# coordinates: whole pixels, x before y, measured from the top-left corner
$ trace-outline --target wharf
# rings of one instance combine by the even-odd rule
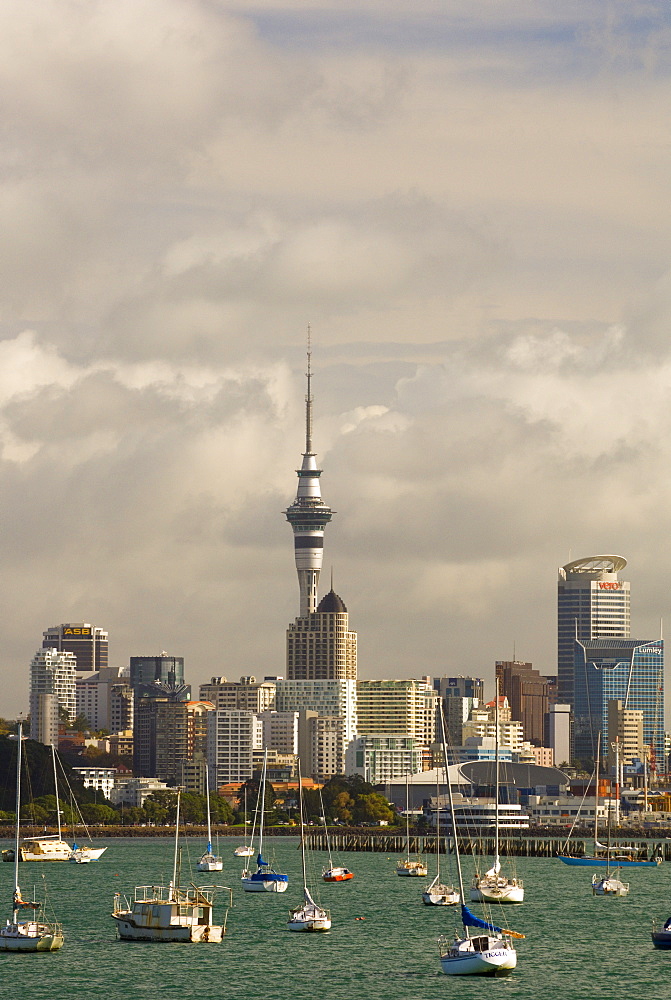
[[[388,833],[349,833],[330,831],[329,836],[331,849],[335,852],[374,852],[392,854],[431,854],[436,852],[436,835],[411,835],[409,839],[404,835]],[[518,857],[553,857],[566,851],[566,837],[532,836],[518,836],[512,837],[501,836],[499,840],[499,852],[501,856]],[[613,847],[619,844],[634,847],[639,857],[643,859],[659,853],[665,861],[671,861],[671,841],[658,842],[647,840],[618,838],[611,841]],[[495,847],[494,837],[459,836],[459,847],[461,855],[493,855]],[[570,854],[582,856],[591,853],[593,840],[570,838]],[[306,833],[306,845],[311,849],[327,851],[326,837],[323,831]],[[454,854],[454,841],[452,837],[441,836],[441,849]]]

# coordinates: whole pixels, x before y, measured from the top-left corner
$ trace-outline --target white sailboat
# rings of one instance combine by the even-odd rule
[[[206,871],[210,872],[223,870],[223,861],[221,857],[213,853],[211,839],[211,817],[210,800],[209,777],[209,766],[206,766],[206,794],[207,816],[207,825],[208,837],[206,850],[197,863],[196,868],[197,871]]]
[[[17,952],[41,952],[56,951],[63,946],[64,941],[61,924],[48,922],[41,914],[41,903],[23,901],[18,880],[18,867],[20,855],[19,835],[21,795],[21,768],[23,735],[22,730],[22,721],[19,721],[17,739],[16,808],[14,860],[14,886],[12,912],[12,920],[6,922],[5,926],[0,927],[0,951]],[[18,915],[31,911],[29,918],[21,921]]]
[[[453,936],[441,935],[438,940],[441,968],[445,974],[459,976],[471,975],[488,976],[506,975],[517,966],[517,953],[511,938],[523,938],[524,935],[501,928],[478,917],[462,902],[461,909],[462,933],[455,932]],[[448,770],[447,783],[460,894],[464,900],[464,890],[454,805]],[[486,932],[471,936],[470,927]],[[445,742],[444,721],[441,714],[444,746]],[[447,751],[444,756],[447,762]]]
[[[477,902],[493,902],[510,904],[523,902],[524,898],[523,881],[515,877],[507,877],[501,873],[501,866],[499,852],[499,774],[500,767],[499,758],[499,690],[497,677],[496,683],[495,724],[496,733],[495,740],[495,844],[494,863],[491,868],[482,875],[476,874],[473,879],[470,891],[470,900]]]
[[[596,873],[592,876],[592,891],[595,896],[610,896],[621,897],[629,894],[629,883],[624,883],[620,878],[620,869],[618,865],[611,866],[611,811],[609,798],[607,825],[606,870],[605,875],[601,876]],[[595,801],[595,815],[598,810],[598,783]]]
[[[336,882],[349,881],[354,878],[354,873],[345,867],[333,864],[331,849],[331,845],[325,813],[321,789],[320,786],[319,793],[322,821],[323,821],[329,858],[328,866],[324,867],[322,871],[322,879],[326,882]]]
[[[260,814],[259,827],[259,845],[257,859],[257,869],[255,873],[247,869],[242,872],[242,889],[247,892],[284,892],[288,887],[288,875],[275,872],[273,867],[263,859],[263,840],[265,805],[265,794],[267,763],[267,748],[264,754],[264,759],[261,782],[257,798],[257,808]]]
[[[119,893],[114,894],[112,917],[116,922],[117,934],[121,940],[140,941],[221,943],[226,930],[226,917],[222,925],[213,923],[214,892],[219,888],[229,891],[229,908],[232,903],[232,891],[226,886],[191,886],[187,889],[181,889],[178,879],[178,852],[180,795],[178,791],[176,821],[173,876],[168,886],[146,885],[136,887],[133,900],[129,901]]]
[[[425,864],[421,861],[419,857],[413,860],[410,856],[410,830],[409,787],[408,776],[406,773],[406,845],[407,855],[405,859],[400,859],[397,864],[396,869],[396,875],[404,877],[426,877],[428,874],[428,870]]]
[[[301,826],[301,847],[303,886],[303,903],[289,911],[288,930],[302,932],[324,932],[330,930],[332,922],[329,911],[318,905],[314,900],[307,886],[303,805],[302,785],[299,759],[298,767],[299,789],[299,803]]]
[[[437,778],[436,801],[436,865],[437,873],[430,885],[425,888],[422,894],[422,899],[425,905],[442,906],[448,906],[457,905],[462,901],[458,890],[452,886],[441,883],[440,871],[440,785],[437,767],[436,772]],[[447,758],[445,764],[446,780],[449,784],[449,773],[447,769]]]
[[[236,847],[233,854],[238,857],[248,857],[253,855],[253,848],[251,842]],[[244,835],[245,843],[247,840],[247,789],[245,785],[244,794]],[[253,840],[254,827],[252,833],[252,838]]]

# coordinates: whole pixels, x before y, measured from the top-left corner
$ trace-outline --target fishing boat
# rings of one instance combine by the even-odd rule
[[[248,857],[253,855],[253,848],[250,840],[250,843],[237,846],[234,850],[234,855],[238,857]],[[247,842],[247,790],[245,786],[244,793],[244,838]],[[252,834],[252,838],[253,840],[254,829],[253,827]]]
[[[223,924],[214,924],[213,919],[215,889],[224,889],[229,892],[229,909],[232,904],[232,890],[223,886],[191,886],[185,890],[180,887],[178,876],[178,852],[180,795],[178,791],[176,822],[173,876],[168,886],[146,885],[136,887],[132,901],[118,893],[114,895],[112,918],[116,923],[118,938],[128,941],[193,942],[220,943],[226,931],[227,908]]]
[[[436,792],[436,865],[437,873],[430,885],[425,888],[422,894],[422,900],[425,905],[438,906],[448,906],[457,905],[462,901],[457,889],[452,886],[443,884],[440,877],[440,785],[438,768],[436,768],[437,787]],[[445,768],[446,780],[449,784],[449,775],[447,771],[447,759],[445,759]]]
[[[206,796],[207,818],[207,825],[208,837],[206,850],[197,863],[196,870],[202,872],[206,871],[210,872],[223,870],[223,861],[221,857],[213,853],[211,839],[211,815],[210,800],[209,777],[209,765],[205,767],[206,780]]]
[[[263,859],[263,840],[265,805],[265,795],[267,764],[267,748],[264,754],[264,759],[261,782],[257,799],[257,808],[260,814],[259,825],[259,844],[257,858],[257,872],[252,872],[248,869],[244,870],[241,877],[243,890],[247,892],[284,892],[288,887],[288,875],[275,872],[274,868]]]
[[[329,911],[323,908],[315,902],[307,886],[306,861],[302,785],[299,759],[298,766],[299,790],[299,805],[301,828],[301,850],[303,885],[303,902],[298,906],[289,910],[289,918],[286,925],[290,931],[303,932],[324,932],[330,930],[332,922]]]
[[[19,831],[20,823],[22,745],[23,740],[22,721],[18,722],[17,746],[16,801],[14,863],[14,887],[12,905],[12,919],[0,928],[0,951],[15,952],[47,952],[59,950],[63,946],[64,938],[60,924],[47,921],[44,915],[42,904],[23,900],[18,879],[18,867],[20,856]],[[21,920],[19,914],[25,914],[27,919]]]
[[[408,776],[406,773],[406,847],[407,855],[405,859],[399,859],[396,866],[396,875],[403,877],[426,877],[428,874],[428,869],[418,856],[412,860],[410,856],[410,821],[409,798],[409,785]]]
[[[470,891],[470,900],[476,902],[493,902],[509,904],[518,904],[523,902],[524,898],[523,881],[514,876],[508,877],[502,874],[499,852],[499,829],[500,825],[499,808],[500,758],[499,749],[499,690],[497,677],[496,686],[495,716],[495,841],[494,862],[491,868],[482,875],[476,874],[473,879]]]
[[[328,866],[324,867],[322,871],[322,880],[326,882],[338,882],[349,881],[354,878],[354,874],[346,867],[333,864],[330,839],[325,813],[321,789],[320,787],[319,795],[322,819],[324,826],[325,833],[329,858]]]
[[[556,854],[565,865],[583,867],[615,866],[619,868],[654,868],[662,863],[662,857],[658,854],[651,857],[645,856],[641,858],[640,849],[632,845],[617,845],[603,844],[598,839],[599,776],[601,733],[597,739],[597,749],[594,775],[595,783],[594,834],[594,851],[592,855],[578,855],[569,853],[569,845],[573,831],[580,817],[580,813],[587,795],[586,791],[564,846],[564,852]],[[616,798],[619,791],[616,785]]]
[[[458,976],[475,975],[482,976],[503,976],[515,969],[517,964],[517,954],[512,938],[524,938],[523,934],[504,929],[478,917],[462,901],[461,912],[462,934],[457,931],[451,936],[441,935],[438,939],[440,961],[443,974]],[[452,790],[448,772],[447,783],[460,895],[464,899],[463,879]],[[471,936],[471,927],[486,932]],[[441,713],[443,740],[445,745],[445,728]]]

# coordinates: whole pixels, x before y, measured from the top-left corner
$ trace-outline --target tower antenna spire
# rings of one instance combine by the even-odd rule
[[[306,454],[312,454],[312,405],[311,382],[311,328],[308,322],[307,331],[307,366],[306,377],[307,381],[306,408]]]

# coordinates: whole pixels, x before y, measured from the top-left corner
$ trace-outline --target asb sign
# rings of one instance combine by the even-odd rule
[[[618,581],[608,582],[610,581],[599,581],[598,585],[599,589],[603,590],[607,590],[614,591],[622,589],[622,583]]]
[[[91,628],[71,627],[65,627],[63,630],[63,636],[72,638],[91,637]]]

